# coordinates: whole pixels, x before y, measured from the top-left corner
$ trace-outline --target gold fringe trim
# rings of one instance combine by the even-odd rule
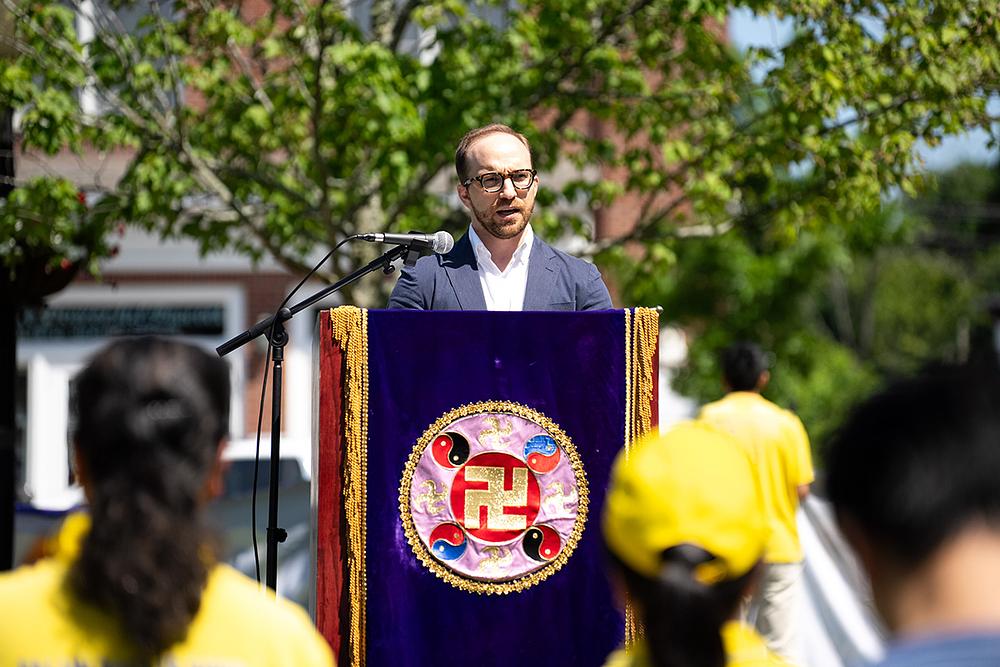
[[[656,354],[659,332],[659,312],[656,308],[625,309],[625,408],[626,418],[624,451],[627,459],[633,445],[653,429],[651,403],[654,391],[658,390],[655,379],[658,361]],[[644,631],[631,601],[626,598],[625,611],[625,646],[629,647],[642,638]]]
[[[642,639],[644,635],[644,629],[639,619],[634,606],[630,598],[627,598],[625,609],[625,620],[624,627],[625,635],[624,644],[627,650],[629,649]]]
[[[659,332],[658,324],[659,312],[652,308],[625,309],[625,406],[626,418],[624,447],[627,456],[634,444],[653,428],[651,405],[654,391],[658,389],[655,385],[657,359],[655,357]]]
[[[631,347],[632,355],[631,367],[633,375],[634,389],[633,399],[636,410],[634,430],[636,441],[655,428],[652,419],[651,405],[654,394],[658,389],[656,382],[658,362],[656,355],[659,333],[659,313],[656,308],[634,308],[632,333],[633,339]]]
[[[365,661],[366,649],[366,542],[367,426],[369,387],[367,311],[350,305],[331,309],[332,337],[342,351],[345,359],[343,385],[345,394],[343,400],[344,456],[344,506],[348,530],[347,571],[350,617],[348,632],[348,646],[351,667],[362,667]]]
[[[405,466],[400,486],[399,507],[404,532],[411,547],[421,563],[439,578],[461,590],[482,595],[504,595],[522,591],[544,580],[561,569],[568,561],[582,537],[589,510],[589,489],[583,463],[572,441],[559,425],[541,413],[516,402],[495,400],[462,405],[444,414],[428,427],[417,441]],[[462,576],[440,563],[419,537],[413,522],[411,503],[412,479],[423,453],[437,435],[446,430],[455,422],[467,416],[484,413],[513,415],[535,423],[554,439],[567,457],[574,473],[578,496],[578,508],[572,531],[565,545],[555,559],[539,569],[512,580],[491,582],[475,580]]]

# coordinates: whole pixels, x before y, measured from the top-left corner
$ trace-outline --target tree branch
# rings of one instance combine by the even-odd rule
[[[187,129],[185,123],[180,101],[183,95],[182,82],[176,55],[172,49],[167,39],[168,27],[161,12],[159,0],[148,0],[151,10],[155,14],[160,36],[164,51],[167,55],[168,74],[173,94],[173,102],[171,106],[173,113],[178,134],[181,141],[187,141]]]
[[[386,213],[386,229],[391,229],[401,215],[417,198],[431,181],[447,163],[447,159],[443,156],[439,156],[431,166],[425,166],[422,174],[411,182],[407,190]]]
[[[116,12],[108,12],[103,4],[99,2],[91,3],[96,11],[92,16],[86,14],[81,0],[72,0],[78,14],[94,22],[95,37],[100,39],[101,43],[112,49],[122,64],[130,89],[134,91],[138,89],[135,85],[132,73],[136,64],[132,54],[140,52],[132,36],[121,21]],[[158,113],[154,105],[143,105],[141,96],[137,96],[137,101],[154,120],[159,125],[165,128],[170,126],[167,117]],[[153,86],[153,93],[163,112],[169,112],[172,105],[160,86]],[[95,74],[94,81],[98,81]]]
[[[280,264],[293,273],[303,274],[309,271],[312,267],[292,255],[285,252],[283,248],[275,243],[259,223],[259,212],[253,207],[244,207],[238,210],[232,208],[220,209],[216,206],[211,205],[199,206],[186,206],[181,212],[178,221],[182,224],[188,224],[201,220],[209,220],[225,222],[233,222],[237,220],[243,223],[243,227],[249,230],[254,238],[259,242],[262,249]]]
[[[527,98],[524,107],[529,109],[537,106],[550,95],[558,90],[560,84],[581,68],[587,55],[617,32],[627,25],[625,19],[636,14],[651,4],[651,0],[639,0],[632,8],[618,14],[612,19],[605,22],[602,29],[590,43],[578,53],[578,57],[572,62],[558,75],[549,77],[549,82],[537,88],[535,93]],[[553,58],[548,58],[546,63],[535,63],[534,66],[545,68],[554,61],[561,61],[569,58],[573,55],[571,50],[567,49]]]
[[[369,5],[370,13],[370,26],[373,39],[384,45],[388,45],[392,37],[392,29],[389,27],[390,17],[395,4],[395,0],[371,0]]]
[[[321,134],[321,128],[323,112],[323,92],[322,79],[323,63],[326,50],[330,45],[325,36],[326,28],[323,11],[328,0],[321,0],[320,6],[316,8],[317,16],[317,52],[313,67],[314,81],[314,89],[312,93],[312,104],[310,118],[313,134],[313,140],[312,151],[315,168],[319,173],[318,183],[323,195],[320,205],[321,214],[325,220],[329,220],[331,216],[331,210],[327,180],[329,176],[328,168],[322,154],[319,138]]]
[[[231,59],[246,78],[253,91],[253,96],[269,114],[273,115],[274,109],[272,101],[258,80],[258,75],[254,70],[252,64],[230,36],[226,41],[226,50]],[[202,0],[203,11],[210,12],[214,7],[205,0]]]
[[[393,26],[391,34],[391,39],[388,46],[395,53],[397,50],[414,11],[423,4],[423,0],[407,0],[407,2],[400,8]]]
[[[151,135],[157,134],[149,127],[149,122],[156,124],[160,136],[169,136],[168,123],[155,109],[142,104],[142,98],[137,96],[137,101],[149,117],[148,119],[140,115],[131,107],[123,102],[115,92],[98,84],[100,80],[85,54],[78,53],[72,44],[37,27],[31,17],[19,11],[13,0],[2,0],[3,4],[16,18],[19,24],[24,26],[45,43],[82,69],[89,79],[95,82],[93,87],[99,96],[137,128],[140,133],[144,132]],[[105,31],[101,33],[108,41],[102,41],[122,59],[122,53],[113,35],[109,36]],[[135,90],[135,82],[132,74],[131,61],[125,55],[122,62],[129,64],[123,68],[130,88]],[[36,52],[32,56],[43,68],[54,66],[47,58]],[[80,0],[73,0],[75,7],[80,11]]]
[[[239,166],[230,160],[225,162],[212,162],[209,167],[221,175],[226,175],[257,183],[265,188],[274,190],[281,193],[300,204],[311,214],[319,214],[319,209],[305,195],[287,186],[283,183],[258,171],[252,171]]]

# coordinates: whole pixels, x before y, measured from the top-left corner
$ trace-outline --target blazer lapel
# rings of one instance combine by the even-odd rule
[[[551,305],[551,301],[557,276],[551,261],[555,258],[555,254],[550,246],[542,241],[539,237],[535,235],[528,264],[528,272],[523,307],[523,311],[536,310],[548,310]]]
[[[442,266],[455,293],[458,302],[462,310],[487,310],[485,299],[483,294],[474,253],[468,232],[459,239],[452,251],[443,257]]]

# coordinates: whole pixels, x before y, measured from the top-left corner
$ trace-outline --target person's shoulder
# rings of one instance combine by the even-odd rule
[[[209,581],[207,591],[218,596],[234,606],[239,605],[245,605],[249,607],[260,607],[268,614],[280,617],[288,616],[297,617],[305,613],[299,606],[276,595],[264,587],[227,564],[218,564],[212,570]]]
[[[328,664],[332,662],[329,648],[304,609],[294,603],[277,596],[271,591],[228,565],[220,564],[213,567],[202,600],[202,610],[198,612],[202,628],[208,634],[219,634],[231,629],[253,641],[271,644],[277,641],[282,645],[297,646],[296,651],[307,658],[307,664]]]
[[[539,250],[545,256],[556,259],[574,271],[598,272],[597,267],[593,263],[568,253],[557,248],[546,242],[536,235],[534,238],[532,253]]]
[[[710,418],[714,416],[725,416],[735,414],[741,414],[747,411],[755,403],[748,403],[748,399],[752,400],[751,395],[744,392],[731,392],[718,399],[705,404],[702,407],[699,414],[703,417]]]
[[[299,606],[276,595],[228,565],[221,564],[213,568],[203,600],[207,614],[217,617],[223,616],[247,629],[256,628],[287,633],[310,633],[315,630],[307,613]]]
[[[803,437],[808,437],[801,419],[793,411],[763,397],[760,396],[756,407],[761,411],[761,415],[771,423],[776,425],[789,441],[796,441]]]
[[[640,643],[632,645],[629,649],[619,648],[609,655],[604,662],[603,667],[649,667],[650,664],[645,643]]]
[[[725,396],[723,398],[712,401],[705,404],[700,408],[700,413],[702,416],[709,415],[720,410],[724,410],[727,405]]]
[[[745,396],[753,405],[755,409],[766,411],[771,413],[783,419],[791,421],[799,421],[799,419],[792,409],[784,407],[776,402],[769,399],[759,392],[735,392],[726,396]]]
[[[422,255],[410,266],[402,266],[402,272],[422,277],[444,270],[445,266],[454,267],[469,265],[475,268],[475,258],[468,232],[457,240],[453,248],[449,252],[444,254],[430,253]]]
[[[11,571],[0,574],[0,600],[24,600],[23,595],[30,594],[34,596],[42,596],[47,589],[54,589],[61,584],[66,570],[65,565],[61,560],[51,557],[46,557],[30,565],[23,565]]]
[[[796,435],[805,434],[805,428],[803,423],[796,413],[792,410],[772,403],[774,413],[782,420],[787,428],[792,430]]]
[[[421,255],[411,267],[404,266],[403,269],[405,271],[409,270],[419,275],[424,275],[439,270],[448,256],[448,254],[443,255],[431,253],[433,254]]]
[[[792,409],[788,408],[784,408],[779,406],[775,406],[782,414],[788,421],[794,424],[801,425],[802,423],[800,418]]]
[[[60,624],[61,613],[68,601],[64,594],[64,586],[66,570],[65,563],[53,557],[48,557],[29,565],[22,566],[10,572],[0,574],[0,663],[6,664],[6,660],[17,652],[27,650],[41,641],[49,641],[56,632],[54,628]]]
[[[428,309],[431,296],[438,272],[443,271],[443,262],[446,255],[431,254],[419,257],[413,265],[409,266],[405,265],[401,267],[399,276],[393,288],[387,303],[387,309]]]
[[[576,311],[599,310],[608,310],[614,307],[607,287],[597,266],[592,263],[555,248],[535,236],[533,241],[532,250],[529,262],[543,261],[549,270],[555,271],[562,283],[568,287],[575,301],[574,305]]]
[[[211,569],[198,614],[190,629],[183,652],[187,655],[200,655],[215,651],[240,656],[255,655],[256,664],[326,666],[334,662],[328,645],[318,632],[305,610],[289,601],[278,597],[271,591],[225,564],[219,564]]]

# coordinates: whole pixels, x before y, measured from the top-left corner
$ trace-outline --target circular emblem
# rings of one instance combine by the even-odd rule
[[[578,454],[568,436],[543,414],[516,403],[492,401],[463,406],[448,412],[431,425],[417,442],[406,464],[400,488],[400,509],[404,531],[419,560],[442,579],[465,591],[500,594],[520,591],[546,578],[567,563],[582,534],[588,509],[588,485]]]

